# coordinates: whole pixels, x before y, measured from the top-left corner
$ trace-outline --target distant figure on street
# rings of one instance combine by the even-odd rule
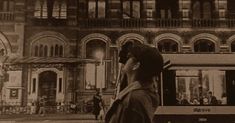
[[[99,104],[101,109],[100,108],[99,117],[98,115],[99,120],[103,121],[102,120],[104,119],[105,115],[105,105],[103,100],[102,98]]]
[[[100,96],[99,91],[97,91],[95,95],[93,97],[93,114],[95,115],[95,119],[98,120],[98,117],[101,109],[100,104],[101,100],[102,102],[101,94]]]
[[[211,91],[209,91],[208,94],[208,101],[209,105],[217,105],[218,103],[218,102],[215,96],[213,96]]]
[[[46,106],[46,96],[42,96],[39,100],[39,110],[38,114],[41,116],[44,116],[46,112],[46,108],[45,110]]]

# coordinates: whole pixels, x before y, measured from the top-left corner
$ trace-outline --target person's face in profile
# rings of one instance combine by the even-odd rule
[[[131,74],[134,73],[135,67],[137,63],[137,61],[134,56],[130,53],[129,52],[127,56],[128,58],[123,68],[123,72],[127,74]]]

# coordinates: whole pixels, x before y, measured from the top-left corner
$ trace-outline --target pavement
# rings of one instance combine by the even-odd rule
[[[24,122],[31,121],[29,122],[33,121],[37,122],[44,121],[88,121],[95,120],[95,118],[93,114],[85,114],[79,113],[81,114],[45,114],[45,116],[41,116],[37,114],[30,115],[22,114],[6,115],[0,115],[0,123],[4,121],[4,123],[8,121],[9,122],[13,121],[16,122]]]

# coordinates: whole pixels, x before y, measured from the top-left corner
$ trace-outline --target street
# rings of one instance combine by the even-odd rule
[[[12,121],[8,120],[6,121],[0,121],[0,123],[103,123],[103,121],[91,120],[35,120],[37,121],[33,120],[19,121]]]

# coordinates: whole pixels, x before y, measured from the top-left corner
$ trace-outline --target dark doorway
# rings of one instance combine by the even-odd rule
[[[227,93],[227,97],[228,105],[235,105],[235,70],[230,70],[232,71],[226,71],[226,83]]]
[[[177,104],[176,99],[176,87],[175,82],[176,72],[172,70],[166,70],[164,71],[163,72],[163,102],[165,106],[173,106]]]
[[[56,88],[57,74],[55,72],[51,71],[46,71],[39,74],[39,90],[38,94],[39,98],[43,96],[47,97],[46,98],[46,104],[49,105],[55,105],[56,103]]]

